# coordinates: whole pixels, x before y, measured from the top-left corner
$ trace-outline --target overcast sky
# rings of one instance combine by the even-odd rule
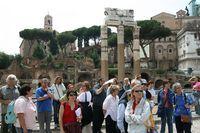
[[[19,47],[22,40],[19,36],[19,31],[20,31],[26,28],[42,28],[44,24],[44,16],[49,13],[53,18],[53,28],[59,32],[70,30],[84,26],[88,27],[94,25],[102,25],[104,18],[104,8],[107,7],[126,9],[133,9],[135,13],[135,20],[140,20],[149,19],[153,16],[162,12],[166,12],[174,14],[180,9],[185,9],[185,7],[189,2],[191,0],[2,0],[0,3],[0,44],[1,48],[0,51],[10,54],[15,54],[19,53]]]

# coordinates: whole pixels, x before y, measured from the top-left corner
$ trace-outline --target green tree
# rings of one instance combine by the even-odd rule
[[[8,68],[11,64],[13,59],[13,57],[3,52],[0,52],[0,69],[4,69]]]
[[[92,51],[89,56],[90,56],[91,59],[92,57],[95,67],[95,68],[99,68],[100,66],[100,53],[99,55],[97,50],[93,48]]]
[[[95,45],[99,44],[99,39],[100,41],[99,37],[100,39],[100,26],[93,25],[95,26],[92,26],[88,28],[88,32],[89,38],[93,40],[95,44]]]
[[[83,53],[77,52],[74,54],[74,58],[77,60],[83,60],[84,59],[84,55],[82,54]]]
[[[89,40],[91,39],[93,40],[95,44],[99,44],[100,38],[100,26],[97,26],[95,25],[88,28],[84,27],[83,27],[76,29],[73,31],[73,35],[75,35],[78,40],[78,47],[81,48],[82,48],[83,42],[84,40],[84,47],[90,46],[89,45]],[[112,35],[111,34],[111,30],[112,29],[108,28],[108,36]]]
[[[40,46],[38,45],[35,49],[33,53],[33,57],[37,59],[41,59],[40,60],[44,59],[46,55],[45,54],[44,49]]]
[[[34,41],[37,41],[37,43],[41,43],[41,41],[47,42],[48,41],[53,37],[52,34],[52,32],[41,30],[43,29],[25,29],[19,32],[20,37],[28,41],[29,46],[28,53],[30,54],[31,49],[34,44]],[[29,55],[28,55],[29,57],[31,56]]]
[[[20,54],[16,54],[14,57],[14,58],[17,62],[18,63],[20,64],[22,62],[23,58]]]
[[[76,35],[76,37],[78,40],[78,45],[79,49],[82,48],[83,38],[84,40],[84,34],[86,34],[87,27],[86,29],[86,27],[83,27],[73,30],[73,32],[72,32],[75,37]]]
[[[108,46],[113,47],[117,47],[117,33],[111,33],[111,34],[108,38]]]
[[[153,44],[154,40],[158,38],[163,38],[171,35],[171,33],[170,29],[163,26],[162,26],[160,22],[153,20],[142,20],[144,21],[139,21],[138,20],[137,25],[140,26],[140,37],[139,35],[140,41],[140,45],[144,55],[147,62],[148,64],[148,59],[147,54],[145,50],[146,47],[152,44]],[[126,27],[125,30],[125,43],[129,45],[132,51],[134,50],[132,48],[133,44],[133,39],[132,28],[128,27]]]
[[[52,55],[55,55],[59,53],[59,49],[57,40],[55,39],[57,38],[53,38],[50,40],[49,47],[50,51]]]
[[[48,54],[47,59],[47,63],[48,63],[52,62],[53,58],[52,54]]]
[[[71,31],[65,31],[67,32],[60,33],[57,37],[58,44],[59,44],[63,54],[63,50],[65,49],[66,45],[71,44],[69,43],[74,43],[76,39],[76,38],[72,33]]]
[[[85,47],[89,46],[89,43],[90,37],[88,28],[84,28],[83,30],[84,30],[83,34],[84,46]]]
[[[53,57],[51,53],[47,55],[46,62],[46,67],[47,65],[46,69],[46,73],[48,71],[48,67],[51,65],[52,65]]]

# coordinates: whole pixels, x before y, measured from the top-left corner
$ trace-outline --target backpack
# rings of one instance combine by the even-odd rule
[[[16,116],[14,112],[14,107],[15,101],[11,101],[11,103],[9,103],[7,108],[7,112],[5,116],[5,122],[8,124],[14,124],[16,121]]]

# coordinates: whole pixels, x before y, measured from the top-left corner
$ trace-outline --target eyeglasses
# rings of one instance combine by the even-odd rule
[[[144,91],[142,90],[135,90],[134,92],[138,93],[142,93]]]
[[[8,80],[15,80],[15,78],[11,78]]]

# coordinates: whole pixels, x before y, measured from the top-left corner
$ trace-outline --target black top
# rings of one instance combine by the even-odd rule
[[[96,94],[96,90],[100,88],[101,86],[98,84],[96,84],[93,89],[93,93],[92,91],[93,97],[93,105],[96,106],[102,106],[104,101],[106,97],[106,93],[105,89],[103,90],[102,91],[100,94]]]

